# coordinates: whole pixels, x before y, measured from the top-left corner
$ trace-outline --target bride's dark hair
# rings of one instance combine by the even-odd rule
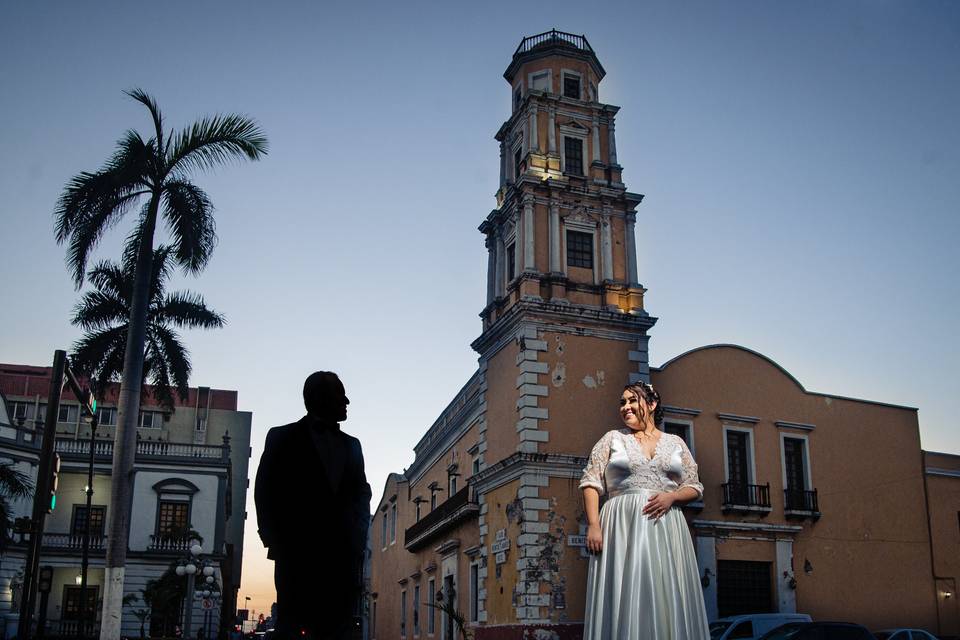
[[[660,394],[648,383],[640,381],[624,386],[624,390],[629,390],[644,400],[647,405],[656,402],[656,406],[653,413],[654,424],[658,427],[662,427],[664,416],[664,410]]]

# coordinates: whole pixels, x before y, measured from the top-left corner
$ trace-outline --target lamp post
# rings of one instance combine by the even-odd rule
[[[186,576],[187,584],[186,600],[184,616],[184,633],[187,638],[191,638],[192,626],[193,604],[196,580],[198,572],[206,585],[212,585],[215,580],[213,576],[214,570],[213,566],[207,564],[199,557],[202,550],[199,536],[195,533],[190,533],[188,539],[188,553],[180,562],[175,570],[177,576]]]
[[[93,487],[96,435],[99,419],[98,414],[94,413],[90,416],[85,415],[85,420],[89,422],[91,431],[89,446],[88,469],[87,477],[85,511],[86,517],[82,541],[81,578],[80,584],[81,590],[80,616],[81,638],[87,637],[87,620],[88,616],[87,607],[87,598],[90,536],[91,532]],[[96,613],[94,608],[91,616],[95,622]],[[94,624],[90,624],[91,635]]]

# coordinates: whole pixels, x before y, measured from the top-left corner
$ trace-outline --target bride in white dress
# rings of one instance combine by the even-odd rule
[[[589,564],[583,640],[708,640],[709,632],[696,559],[690,535],[679,505],[702,497],[703,490],[692,455],[682,438],[658,430],[663,414],[658,393],[650,385],[640,382],[626,387],[620,401],[620,415],[626,427],[607,432],[594,446],[581,480],[588,524],[586,547],[592,554]],[[609,497],[600,512],[599,504],[601,494]]]

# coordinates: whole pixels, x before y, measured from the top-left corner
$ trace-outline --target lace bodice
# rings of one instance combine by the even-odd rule
[[[697,465],[684,441],[676,435],[661,433],[652,457],[648,460],[631,429],[624,427],[606,433],[593,448],[580,482],[580,488],[593,487],[602,495],[615,496],[629,489],[651,489],[657,491],[673,491],[686,486],[694,488],[698,493],[698,498],[703,496],[703,487],[698,478]]]

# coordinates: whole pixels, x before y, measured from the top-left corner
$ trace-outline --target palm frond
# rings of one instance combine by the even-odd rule
[[[143,380],[145,384],[149,380],[152,385],[151,394],[160,406],[173,410],[175,403],[172,395],[169,364],[166,360],[163,348],[156,336],[156,327],[151,327],[148,333],[146,341],[147,343],[143,374]]]
[[[162,317],[165,321],[184,328],[198,328],[207,329],[222,328],[226,322],[225,316],[214,311],[206,306],[202,295],[187,291],[179,291],[168,295],[157,310],[158,317]]]
[[[102,386],[111,381],[118,381],[123,368],[123,363],[126,344],[127,324],[121,326],[98,330],[89,331],[80,339],[73,344],[70,360],[75,370],[84,375],[96,377]]]
[[[213,168],[232,159],[242,159],[257,160],[267,153],[267,140],[262,130],[254,120],[237,114],[230,114],[206,117],[176,135],[172,141],[167,160],[168,170],[175,175],[182,176],[191,169],[205,170]]]
[[[135,100],[145,105],[149,110],[154,123],[156,135],[157,148],[163,151],[163,120],[159,107],[154,98],[139,88],[135,88],[130,90],[125,90],[124,93]]]
[[[130,299],[132,282],[120,265],[109,260],[100,260],[88,273],[88,280],[101,292],[123,299]]]
[[[155,326],[153,332],[163,360],[166,365],[167,374],[174,384],[181,399],[185,401],[188,397],[189,389],[189,378],[192,368],[187,350],[180,340],[178,335],[167,327]]]
[[[33,486],[29,476],[21,472],[13,467],[12,463],[0,464],[0,497],[21,498],[29,496],[32,492]]]
[[[125,323],[129,316],[129,306],[124,299],[118,296],[100,291],[91,291],[84,294],[80,301],[75,305],[70,322],[88,331],[102,329],[111,327],[118,323]]]
[[[172,256],[173,248],[168,245],[161,245],[154,249],[150,287],[150,294],[151,308],[149,313],[156,314],[156,307],[160,305],[163,299],[164,290],[167,281],[172,272],[175,265]],[[132,266],[129,272],[129,277],[132,285],[134,275]]]
[[[175,243],[177,262],[188,272],[197,273],[205,266],[216,244],[215,222],[213,216],[213,205],[206,193],[201,189],[185,179],[168,180],[164,187],[163,216],[172,229]]]

